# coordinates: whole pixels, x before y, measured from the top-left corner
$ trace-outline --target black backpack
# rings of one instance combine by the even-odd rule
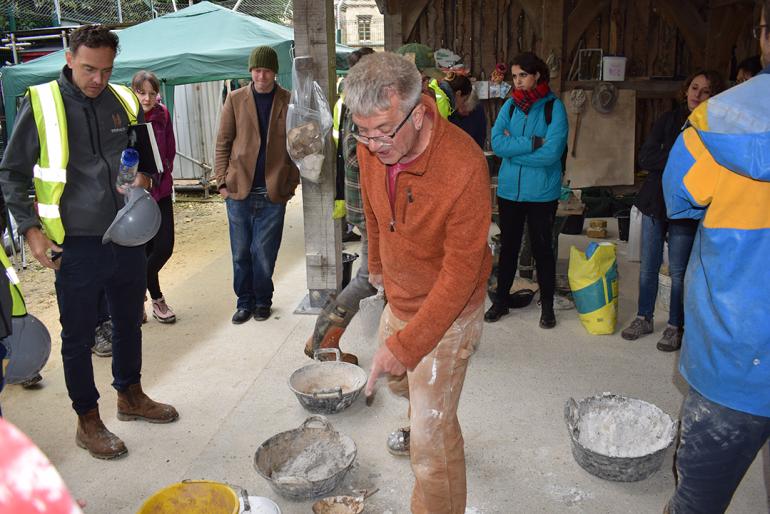
[[[545,120],[547,125],[550,125],[552,121],[553,107],[555,102],[555,98],[553,98],[544,105],[544,114]],[[566,144],[561,158],[561,169],[563,175],[566,169],[566,163],[567,159],[568,151],[567,145]],[[512,117],[513,111],[516,107],[515,108],[515,104],[510,111],[511,118]]]

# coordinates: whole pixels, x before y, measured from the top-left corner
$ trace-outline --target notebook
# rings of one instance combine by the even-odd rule
[[[148,122],[129,126],[128,132],[129,136],[129,145],[137,150],[140,156],[138,171],[150,174],[159,174],[163,173],[163,166],[153,129],[152,124]]]

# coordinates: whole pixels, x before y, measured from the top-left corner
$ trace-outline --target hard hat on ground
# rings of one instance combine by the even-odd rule
[[[10,384],[17,384],[22,383],[34,377],[40,372],[50,356],[51,346],[51,340],[50,335],[45,325],[32,315],[28,314],[23,316],[16,316],[12,318],[12,334],[0,341],[7,349],[6,359],[8,359],[8,364],[5,370],[5,381]]]

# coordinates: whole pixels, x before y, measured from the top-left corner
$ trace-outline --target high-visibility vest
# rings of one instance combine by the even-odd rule
[[[447,119],[452,113],[451,103],[446,93],[440,87],[436,79],[431,79],[428,85],[430,89],[434,91],[437,106],[439,113],[443,118]]]
[[[30,87],[28,91],[38,133],[40,148],[40,155],[34,169],[34,185],[36,193],[38,215],[48,238],[59,244],[63,242],[65,233],[61,218],[59,204],[66,182],[66,169],[69,157],[67,122],[63,99],[57,81],[52,81],[47,83]],[[130,125],[136,124],[139,112],[140,104],[136,96],[129,87],[110,83],[108,87],[126,111]]]
[[[333,111],[333,131],[332,133],[335,146],[339,145],[340,128],[342,121],[342,112],[344,101],[344,96],[342,93],[335,104]]]
[[[14,268],[4,251],[0,248],[0,262],[5,269],[5,273],[9,281],[9,285],[12,299],[12,316],[16,317],[23,316],[27,314],[25,303],[23,296],[19,287],[19,278]]]

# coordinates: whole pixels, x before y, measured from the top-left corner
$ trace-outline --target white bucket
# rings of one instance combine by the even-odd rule
[[[625,81],[626,57],[606,56],[602,60],[602,80],[607,81]]]

